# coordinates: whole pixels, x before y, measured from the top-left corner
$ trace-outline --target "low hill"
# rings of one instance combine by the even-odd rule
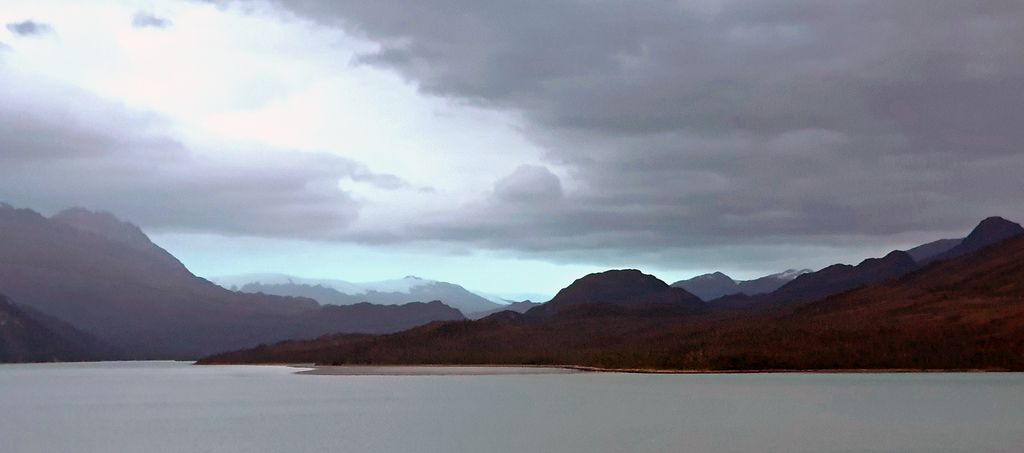
[[[494,309],[481,312],[476,312],[468,314],[467,317],[471,319],[479,319],[498,313],[505,311],[509,311],[522,314],[543,304],[542,303],[534,302],[526,299],[525,301],[513,302]]]
[[[680,288],[674,288],[653,276],[634,269],[626,270],[611,270],[599,273],[590,274],[581,278],[559,291],[552,300],[526,312],[526,316],[539,317],[548,317],[571,309],[575,310],[585,305],[597,304],[640,309],[656,307],[666,307],[686,311],[698,311],[704,309],[704,304],[699,298]]]

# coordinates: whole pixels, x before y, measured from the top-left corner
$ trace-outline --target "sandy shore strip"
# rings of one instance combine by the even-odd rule
[[[316,366],[311,369],[297,372],[296,374],[313,375],[354,376],[489,376],[512,375],[555,375],[585,373],[589,371],[572,368],[547,367],[535,366],[441,366],[437,365],[403,366],[348,365],[342,366]],[[300,368],[309,368],[304,366]]]

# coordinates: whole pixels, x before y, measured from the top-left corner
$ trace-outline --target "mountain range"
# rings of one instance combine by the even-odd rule
[[[671,286],[684,289],[705,301],[713,300],[725,296],[737,294],[754,295],[772,292],[801,275],[812,272],[810,269],[797,270],[791,269],[786,271],[750,280],[742,280],[738,281],[721,272],[717,272],[700,275],[689,279],[675,282]]]
[[[524,302],[501,306],[458,285],[412,277],[364,284],[273,275],[218,280],[221,286],[196,276],[167,251],[154,244],[141,229],[110,214],[75,208],[47,217],[33,211],[0,206],[0,361],[61,361],[115,359],[188,359],[209,355],[203,363],[315,362],[320,363],[453,363],[566,364],[610,368],[693,369],[951,368],[1024,369],[1024,227],[999,217],[986,218],[963,239],[946,239],[850,265],[836,264],[817,271],[789,271],[743,282],[717,272],[671,285],[635,269],[603,271],[579,278],[545,303]]]
[[[739,295],[727,296],[711,301],[724,306],[743,307],[754,305],[785,304],[813,301],[856,288],[880,283],[898,278],[931,263],[951,259],[968,254],[1024,233],[1024,229],[1019,224],[997,217],[983,219],[963,240],[945,240],[931,243],[906,251],[895,250],[880,258],[869,258],[856,265],[840,264],[831,265],[816,272],[804,273],[770,293],[752,296]],[[912,252],[921,258],[920,262],[913,257]]]
[[[379,333],[397,331],[435,320],[463,319],[461,312],[436,304],[405,304],[398,308],[377,306],[322,307],[313,299],[233,292],[196,276],[169,253],[152,243],[138,227],[109,215],[75,208],[48,218],[30,210],[0,205],[0,291],[19,304],[63,321],[120,351],[126,359],[190,359],[217,352],[294,338],[309,338],[345,331]]]
[[[681,288],[671,293],[667,284],[634,270],[610,271],[581,278],[561,291],[551,302],[522,314],[506,311],[475,321],[434,323],[387,336],[335,335],[308,342],[292,342],[206,358],[200,363],[316,362],[326,364],[506,364],[571,365],[616,369],[725,370],[864,369],[1024,369],[1024,236],[1019,225],[995,217],[982,222],[967,238],[926,258],[927,264],[918,264],[909,252],[897,251],[855,265],[834,265],[814,273],[804,274],[770,294],[744,298],[758,300],[739,309],[734,305],[702,302]]]
[[[302,297],[315,300],[324,305],[350,305],[365,302],[381,305],[396,305],[416,301],[427,301],[438,300],[467,314],[489,311],[502,308],[502,304],[495,303],[456,284],[408,276],[401,279],[362,283],[355,283],[342,280],[322,279],[310,279],[278,274],[253,274],[245,275],[217,277],[212,280],[225,288],[232,288],[245,293],[261,293],[281,296]]]

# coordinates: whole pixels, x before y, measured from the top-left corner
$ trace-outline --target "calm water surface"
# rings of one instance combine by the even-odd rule
[[[20,452],[646,452],[1020,452],[1024,447],[1024,374],[843,374],[659,375],[598,374],[491,376],[313,376],[292,374],[296,370],[282,367],[200,367],[177,363],[0,365],[0,452]]]

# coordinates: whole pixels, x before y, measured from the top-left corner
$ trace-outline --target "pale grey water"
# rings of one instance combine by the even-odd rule
[[[1019,452],[1024,450],[1024,374],[760,374],[738,375],[639,375],[589,373],[562,375],[472,376],[308,376],[283,367],[202,367],[171,363],[0,365],[0,452],[545,452]]]

